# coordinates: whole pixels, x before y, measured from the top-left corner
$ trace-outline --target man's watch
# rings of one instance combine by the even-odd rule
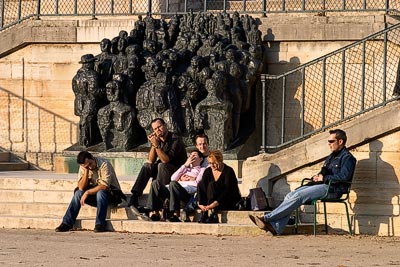
[[[152,146],[156,149],[160,149],[160,145],[155,146],[155,145]]]

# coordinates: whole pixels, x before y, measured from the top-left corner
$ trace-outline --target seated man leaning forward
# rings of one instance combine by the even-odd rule
[[[157,180],[163,185],[169,184],[171,176],[187,159],[187,153],[184,144],[179,136],[169,131],[164,120],[160,118],[152,120],[151,125],[153,133],[148,136],[148,140],[152,144],[148,156],[148,161],[143,165],[131,190],[132,194],[129,203],[129,205],[135,214],[139,214],[138,208],[139,204],[138,198],[142,195],[145,188],[150,178]]]
[[[271,212],[263,216],[257,216],[249,215],[250,219],[260,228],[264,230],[269,231],[274,235],[281,234],[289,220],[289,218],[293,211],[305,203],[322,197],[327,193],[329,180],[330,181],[339,183],[332,183],[329,192],[338,196],[346,192],[349,186],[339,182],[351,182],[356,164],[356,160],[354,157],[345,146],[347,139],[346,133],[342,130],[336,129],[329,131],[329,135],[328,144],[332,153],[327,157],[320,173],[312,177],[313,180],[312,184],[301,187],[287,194],[283,202]]]
[[[120,189],[120,186],[113,167],[109,161],[103,158],[95,157],[90,153],[86,151],[81,151],[77,157],[77,162],[80,166],[78,174],[78,186],[75,190],[74,195],[60,225],[54,230],[57,232],[65,232],[72,229],[81,207],[86,203],[97,208],[96,220],[95,225],[94,232],[102,232],[106,231],[106,219],[108,204],[115,205],[120,203],[122,198],[125,199],[125,196]]]
[[[169,210],[173,215],[167,219],[171,222],[180,222],[180,212],[181,202],[188,203],[193,194],[197,192],[197,185],[201,180],[206,167],[202,167],[202,163],[204,159],[203,155],[199,150],[195,149],[190,154],[187,160],[172,176],[169,186],[165,186],[157,180],[153,181],[150,191],[147,203],[147,208],[153,211],[153,213],[150,218],[154,221],[159,221],[161,218],[160,211],[163,207],[164,201],[169,197]]]

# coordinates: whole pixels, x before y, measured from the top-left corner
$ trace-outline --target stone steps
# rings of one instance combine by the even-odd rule
[[[107,230],[114,231],[140,233],[175,234],[187,234],[226,235],[256,236],[263,235],[267,235],[265,231],[261,230],[253,224],[236,224],[230,223],[208,224],[202,224],[195,222],[176,223],[168,222],[150,222],[138,220],[107,220]],[[6,228],[33,229],[55,229],[60,223],[60,218],[54,217],[12,216],[6,216],[0,215],[0,227]],[[77,219],[73,229],[80,230],[93,230],[95,222],[93,218]],[[298,234],[312,234],[313,228],[312,224],[301,224],[298,229]],[[294,234],[295,230],[293,226],[288,226],[285,230],[284,234]],[[322,230],[323,225],[318,225],[318,232]]]
[[[28,170],[29,168],[29,163],[13,157],[10,152],[6,151],[0,151],[0,171],[11,171]]]
[[[0,227],[7,228],[21,228],[54,229],[59,225],[73,195],[73,191],[76,186],[76,174],[66,174],[62,175],[47,172],[33,171],[23,172],[0,172]],[[139,233],[167,233],[190,234],[233,235],[261,235],[266,233],[253,224],[248,217],[249,213],[260,215],[264,212],[230,211],[222,211],[219,215],[220,224],[202,224],[196,223],[200,216],[199,210],[189,216],[190,222],[175,223],[167,222],[151,222],[139,220],[130,208],[126,207],[127,203],[123,201],[118,208],[110,208],[107,215],[107,221],[109,230],[134,232]],[[86,205],[81,208],[75,228],[93,230],[96,214],[96,208]],[[120,180],[122,190],[129,196],[129,192],[134,181]],[[305,224],[300,227],[299,233],[312,234],[312,225]],[[141,204],[146,203],[146,193],[140,200]],[[287,227],[287,233],[293,233],[293,227]],[[148,192],[149,182],[146,192]]]

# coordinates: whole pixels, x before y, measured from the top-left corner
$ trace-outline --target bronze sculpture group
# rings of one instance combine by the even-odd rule
[[[217,149],[228,150],[247,138],[255,126],[255,92],[263,66],[264,48],[262,44],[261,33],[258,29],[258,21],[247,15],[222,13],[216,14],[190,12],[184,15],[175,15],[167,21],[163,19],[156,19],[149,15],[144,18],[139,16],[131,32],[122,31],[113,40],[103,39],[100,43],[101,53],[95,56],[89,54],[83,55],[81,60],[82,66],[73,79],[72,85],[75,96],[75,115],[80,116],[79,129],[79,146],[88,148],[101,145],[99,150],[116,151],[131,151],[136,147],[147,142],[146,133],[149,133],[151,119],[158,117],[163,118],[168,124],[170,130],[180,135],[187,145],[191,145],[193,137],[199,133],[206,133],[210,138],[210,146]]]

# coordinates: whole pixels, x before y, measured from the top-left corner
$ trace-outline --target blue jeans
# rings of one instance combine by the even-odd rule
[[[317,184],[319,185],[308,186],[304,186],[297,189],[287,194],[283,202],[279,206],[269,213],[264,215],[264,219],[271,224],[277,233],[277,234],[281,234],[286,226],[293,211],[295,210],[303,204],[307,202],[324,196],[329,186],[325,184]]]
[[[100,224],[105,226],[106,222],[106,218],[108,205],[108,192],[105,190],[100,190],[94,195],[89,195],[86,199],[85,203],[91,205],[89,206],[97,207],[96,221],[96,225]],[[85,191],[79,190],[79,189],[74,192],[74,195],[66,212],[63,218],[63,223],[69,226],[73,226],[79,213],[81,206],[80,202],[81,198]]]

